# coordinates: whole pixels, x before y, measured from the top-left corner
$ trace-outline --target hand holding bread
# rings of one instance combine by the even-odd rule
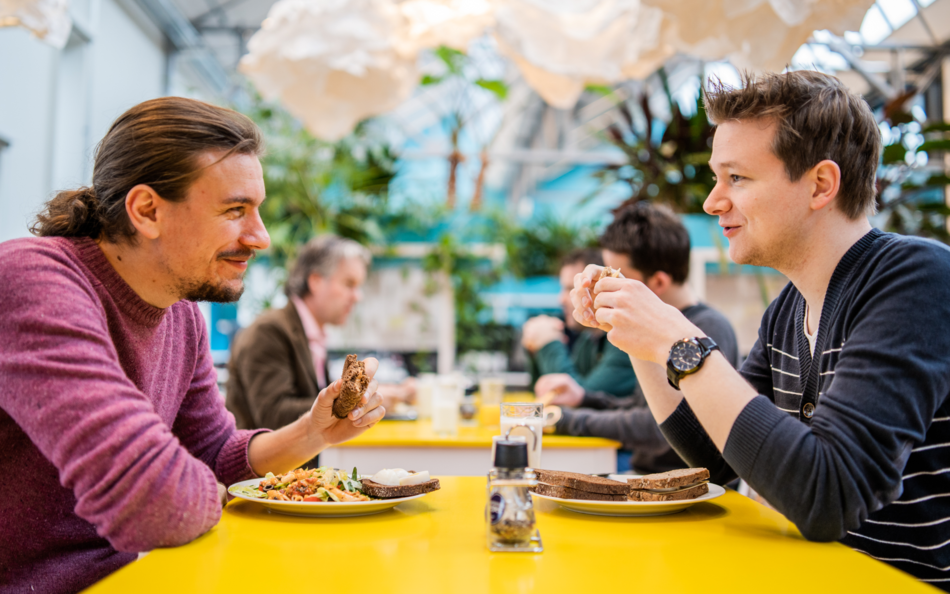
[[[600,266],[591,265],[575,277],[575,287],[571,292],[571,299],[574,306],[573,316],[581,324],[608,332],[608,341],[631,357],[665,366],[670,349],[675,342],[686,337],[704,336],[705,333],[688,320],[679,309],[662,301],[647,285],[636,280],[605,276]]]
[[[348,355],[342,378],[334,382],[320,392],[310,412],[311,429],[324,436],[327,445],[334,445],[354,438],[383,418],[385,411],[381,398],[376,392],[377,384],[373,377],[378,367],[378,361],[371,357],[359,362],[355,355]]]
[[[623,278],[620,270],[591,264],[586,267],[584,271],[575,276],[574,288],[571,292],[571,300],[574,307],[573,315],[576,321],[585,326],[602,329],[606,332],[611,331],[611,326],[600,322],[596,319],[594,298],[592,293],[595,286],[605,279]]]

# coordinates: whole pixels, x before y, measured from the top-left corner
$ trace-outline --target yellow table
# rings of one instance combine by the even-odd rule
[[[847,592],[932,592],[936,590],[886,565],[835,543],[806,542],[784,517],[734,492],[673,515],[648,518],[614,518],[582,515],[554,507],[538,511],[538,523],[545,549],[543,553],[489,553],[485,543],[485,479],[472,477],[442,477],[442,490],[378,515],[359,518],[311,519],[274,514],[255,503],[236,500],[227,505],[220,523],[206,535],[183,547],[156,550],[87,590],[93,594],[195,592],[238,594],[249,592],[353,592],[424,594],[431,592],[568,594],[621,592],[666,594]]]
[[[401,468],[430,471],[433,475],[485,476],[490,467],[492,437],[500,434],[500,427],[460,426],[456,436],[441,436],[432,431],[431,422],[426,420],[408,422],[396,421],[384,421],[355,439],[324,451],[320,456],[320,464],[343,469],[358,468],[361,472],[374,473],[381,468]],[[616,451],[620,444],[608,439],[546,435],[542,439],[541,467],[588,473],[616,472]]]

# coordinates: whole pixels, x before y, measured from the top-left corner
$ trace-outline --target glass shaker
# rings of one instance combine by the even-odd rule
[[[532,500],[529,488],[537,484],[536,475],[527,465],[528,455],[527,445],[524,441],[502,440],[496,443],[494,466],[488,477],[488,500],[486,508],[487,537],[489,549],[494,552],[542,552],[543,548],[539,532],[537,529]]]

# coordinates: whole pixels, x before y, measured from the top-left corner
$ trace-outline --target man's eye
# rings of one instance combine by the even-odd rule
[[[736,183],[744,179],[742,176],[736,175],[734,174],[730,176],[730,177],[733,182]]]

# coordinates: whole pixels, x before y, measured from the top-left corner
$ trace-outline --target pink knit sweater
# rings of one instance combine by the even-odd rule
[[[254,476],[246,455],[252,432],[238,431],[218,392],[204,320],[194,302],[180,302],[164,310],[148,305],[122,280],[94,242],[88,239],[34,238],[0,243],[0,477],[0,592],[76,592],[135,559],[137,552],[187,543],[213,527],[222,515],[215,480],[228,484]]]

